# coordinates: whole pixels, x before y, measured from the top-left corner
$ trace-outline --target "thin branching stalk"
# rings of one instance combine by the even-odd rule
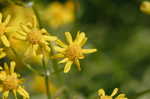
[[[45,85],[46,89],[47,99],[51,99],[50,87],[49,82],[49,76],[50,74],[47,68],[46,63],[45,56],[45,52],[43,50],[43,55],[42,62],[45,75],[44,74],[45,78]]]

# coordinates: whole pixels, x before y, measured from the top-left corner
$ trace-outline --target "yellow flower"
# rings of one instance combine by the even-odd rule
[[[66,2],[65,4],[63,4],[59,2],[55,2],[51,3],[45,11],[44,14],[45,15],[44,20],[48,22],[49,25],[53,28],[57,28],[62,26],[73,22],[75,18],[75,10],[74,6],[75,6],[74,2],[70,1]]]
[[[0,15],[0,39],[5,46],[7,47],[11,46],[10,45],[7,35],[5,34],[10,31],[11,28],[8,26],[8,24],[10,20],[11,16],[9,14],[3,22],[3,16],[1,12]]]
[[[14,36],[18,39],[26,42],[27,42],[29,46],[28,47],[25,53],[25,55],[30,55],[32,53],[36,56],[39,51],[42,52],[43,50],[48,51],[50,51],[50,47],[48,46],[50,41],[53,41],[57,39],[57,37],[48,35],[48,33],[44,28],[40,29],[39,29],[37,25],[38,25],[37,21],[35,16],[33,16],[33,22],[26,24],[21,24],[21,28],[23,29],[17,32],[18,34]]]
[[[0,72],[0,92],[2,92],[2,95],[3,99],[8,99],[9,93],[11,90],[16,98],[17,99],[16,93],[18,93],[22,96],[23,96],[24,99],[29,99],[29,95],[26,91],[21,85],[23,81],[24,80],[17,78],[20,77],[19,74],[15,73],[14,71],[16,63],[13,61],[10,62],[10,66],[9,68],[7,63],[4,63],[4,68],[0,67],[1,71]]]
[[[118,92],[118,88],[115,88],[111,95],[110,96],[106,95],[104,90],[103,89],[99,89],[98,92],[98,94],[100,98],[98,99],[129,99],[125,97],[125,94],[119,94],[117,97],[113,98],[117,93]]]
[[[148,14],[150,14],[150,2],[149,1],[145,1],[141,3],[143,4],[140,5],[140,9],[143,13]]]
[[[45,83],[44,78],[45,77],[40,76],[36,76],[38,75],[34,76],[34,78],[32,82],[32,86],[35,91],[41,93],[46,93]],[[55,96],[56,93],[58,89],[56,88],[55,84],[50,81],[49,82],[49,88],[52,95]]]
[[[0,59],[5,57],[6,55],[6,53],[5,53],[3,48],[0,48]]]
[[[93,53],[97,51],[97,49],[82,49],[82,48],[86,42],[87,41],[87,37],[86,37],[84,32],[78,32],[76,37],[75,40],[73,40],[71,35],[70,32],[65,32],[65,35],[68,42],[68,45],[64,43],[60,40],[56,40],[56,43],[59,45],[54,47],[54,49],[59,53],[55,55],[54,58],[65,58],[58,63],[66,63],[64,70],[64,74],[65,73],[69,72],[72,65],[74,63],[76,64],[79,71],[81,70],[80,65],[79,59],[83,59],[84,58],[84,54],[86,54]]]

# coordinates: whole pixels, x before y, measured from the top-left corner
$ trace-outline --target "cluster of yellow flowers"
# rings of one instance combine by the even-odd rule
[[[87,38],[85,33],[83,32],[77,32],[77,34],[75,38],[73,38],[70,32],[65,32],[64,34],[66,38],[67,43],[62,41],[57,37],[52,35],[44,28],[40,28],[37,19],[35,15],[32,15],[32,17],[31,21],[27,22],[23,22],[19,21],[19,26],[17,23],[17,26],[13,26],[11,15],[7,15],[5,19],[5,17],[1,12],[0,14],[0,59],[5,58],[10,54],[8,50],[11,50],[16,56],[19,55],[19,50],[15,50],[17,49],[15,45],[19,46],[23,46],[22,45],[18,43],[14,43],[14,40],[17,40],[19,42],[24,42],[23,44],[25,51],[20,55],[22,56],[20,60],[24,61],[25,56],[26,57],[34,56],[36,57],[40,57],[41,61],[43,61],[45,55],[51,56],[47,58],[50,59],[63,59],[58,62],[59,63],[66,63],[64,69],[64,73],[68,73],[70,70],[72,65],[74,64],[76,65],[78,70],[81,71],[80,60],[85,58],[85,54],[93,53],[97,51],[97,49],[87,49],[83,48],[88,38]],[[13,92],[14,95],[16,99],[17,99],[17,93],[19,93],[22,97],[23,95],[23,99],[29,99],[30,95],[26,91],[22,85],[23,83],[23,79],[21,79],[20,75],[15,72],[14,73],[15,67],[17,62],[13,61],[10,61],[10,65],[9,65],[5,62],[2,67],[1,65],[0,68],[0,91],[2,94],[2,98],[4,99],[8,99],[9,93]],[[74,20],[74,16],[72,12],[74,12],[74,6],[71,1],[69,1],[63,5],[57,2],[51,5],[50,9],[48,10],[50,14],[51,15],[47,18],[44,19],[55,19],[50,21],[50,25],[54,27],[54,28],[58,27],[61,24],[65,24]],[[113,99],[113,98],[116,94],[118,90],[117,87],[110,96],[105,95],[105,91],[101,88],[98,92],[100,99]],[[125,94],[121,94],[114,98],[115,99],[126,99]],[[42,82],[43,83],[44,83],[43,78],[40,78]],[[54,49],[54,53],[52,53],[52,49]],[[16,60],[12,58],[8,60]],[[56,90],[56,88],[54,88],[50,90]],[[17,6],[12,6],[15,7]],[[60,12],[61,9],[61,14]],[[39,84],[38,82],[37,85]]]
[[[50,35],[50,33],[48,33],[46,29],[42,28],[42,29],[39,28],[36,16],[33,16],[33,21],[31,22],[25,23],[27,24],[20,23],[20,29],[14,31],[13,27],[10,26],[9,23],[11,19],[11,17],[9,14],[3,22],[3,16],[1,12],[0,15],[0,35],[1,43],[0,54],[0,58],[3,58],[9,54],[10,53],[5,52],[4,48],[5,49],[12,49],[11,40],[12,38],[18,40],[22,41],[27,43],[28,46],[25,51],[23,56],[28,56],[31,54],[33,54],[35,56],[39,56],[44,57],[42,56],[46,53],[45,52],[50,54],[51,50],[51,49],[50,45],[52,41],[56,44],[52,46],[56,52],[56,55],[52,56],[54,58],[64,58],[63,60],[58,63],[66,63],[64,70],[64,74],[65,73],[69,72],[72,64],[75,63],[77,66],[78,70],[81,70],[80,66],[79,59],[83,59],[85,57],[84,54],[92,53],[98,51],[95,49],[84,49],[82,48],[86,42],[87,41],[87,37],[86,37],[84,32],[78,32],[76,37],[74,41],[70,33],[71,32],[65,32],[65,34],[67,41],[68,44],[64,43],[55,36]],[[16,97],[16,91],[26,99],[30,98],[29,97],[28,93],[20,86],[22,84],[22,80],[19,79],[20,76],[16,73],[14,71],[15,66],[15,62],[13,61],[10,62],[10,67],[6,64],[8,63],[4,63],[4,69],[1,67],[0,77],[1,83],[0,91],[3,93],[3,99],[7,99],[9,92],[9,91],[13,91],[13,92]],[[14,35],[10,37],[11,36],[8,35],[12,33],[14,33]]]

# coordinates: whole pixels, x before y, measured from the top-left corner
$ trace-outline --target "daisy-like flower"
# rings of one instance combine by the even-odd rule
[[[0,59],[5,57],[6,55],[6,53],[5,53],[3,48],[0,48]]]
[[[118,88],[115,88],[110,96],[106,95],[104,90],[103,89],[99,89],[98,92],[98,94],[100,98],[98,99],[129,99],[125,97],[125,94],[119,94],[117,97],[113,98],[117,93],[118,92]]]
[[[50,47],[48,46],[50,41],[53,41],[57,39],[58,38],[54,36],[50,36],[46,30],[44,28],[40,29],[39,29],[37,25],[38,25],[37,22],[35,15],[33,18],[33,22],[29,23],[25,25],[26,24],[21,24],[21,29],[23,30],[18,31],[18,35],[14,36],[18,39],[21,40],[26,41],[29,45],[25,53],[27,55],[31,54],[31,51],[36,57],[37,53],[38,52],[43,50],[43,49],[47,51],[50,51]]]
[[[9,14],[3,22],[3,16],[1,12],[0,15],[0,39],[3,44],[7,47],[10,47],[10,44],[6,34],[10,29],[10,27],[8,25],[9,22],[11,17]]]
[[[15,72],[14,71],[16,63],[13,61],[10,62],[10,68],[7,63],[4,63],[4,68],[0,67],[1,71],[0,72],[0,91],[2,94],[2,99],[8,99],[9,93],[11,91],[12,91],[16,99],[17,99],[17,97],[16,93],[19,93],[22,97],[23,95],[23,99],[29,99],[29,95],[26,91],[21,85],[23,82],[23,80],[18,78],[21,76]]]
[[[82,49],[82,48],[86,42],[87,41],[87,37],[86,37],[84,32],[78,32],[76,37],[75,40],[73,40],[71,35],[70,32],[65,32],[65,35],[68,42],[68,45],[64,43],[60,40],[56,40],[56,43],[59,45],[54,47],[54,48],[58,53],[53,57],[56,58],[65,58],[58,63],[66,63],[64,70],[64,74],[65,73],[69,72],[73,63],[75,63],[76,64],[79,71],[81,70],[80,65],[79,59],[84,59],[84,54],[86,54],[93,53],[97,51],[97,49]]]

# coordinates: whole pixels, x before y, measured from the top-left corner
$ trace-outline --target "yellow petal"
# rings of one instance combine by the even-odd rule
[[[99,89],[98,91],[98,95],[101,96],[105,96],[105,91],[103,89]]]
[[[118,90],[118,88],[115,88],[112,93],[111,96],[115,96],[117,94]]]
[[[5,20],[4,23],[4,25],[8,25],[9,22],[11,17],[12,16],[8,15]]]
[[[9,91],[4,91],[2,95],[3,99],[8,99]]]
[[[125,96],[125,94],[122,94],[118,95],[116,99],[126,99]]]
[[[39,31],[41,31],[41,33],[48,33],[46,29],[43,28]]]
[[[9,70],[8,64],[6,63],[4,63],[4,68],[6,73],[10,73]]]
[[[57,46],[54,46],[54,50],[58,51],[59,52],[63,52],[67,49],[63,48]]]
[[[73,61],[68,61],[65,66],[64,71],[64,73],[68,73],[70,70],[73,63]]]
[[[72,42],[72,37],[70,33],[71,32],[65,32],[65,35],[68,42],[70,45]]]
[[[2,13],[0,13],[0,23],[2,23]]]
[[[3,90],[3,85],[0,85],[0,92],[4,91]]]
[[[85,33],[83,32],[79,33],[78,34],[76,37],[75,42],[79,44],[81,44],[81,43],[85,37]]]
[[[43,36],[44,40],[49,41],[54,41],[58,38],[55,36],[45,36],[47,35]]]
[[[0,59],[5,57],[6,55],[6,53],[2,52],[0,52]]]
[[[7,26],[5,31],[9,33],[12,32],[10,33],[15,32],[16,32],[18,28],[15,26]]]
[[[10,66],[10,73],[14,73],[14,70],[16,65],[15,61],[11,61]]]
[[[6,36],[4,34],[3,36],[2,34],[1,39],[3,43],[6,47],[10,47],[10,44]]]
[[[25,52],[25,54],[23,55],[28,56],[33,54],[32,51],[33,53],[32,45],[30,44]]]
[[[62,59],[64,60],[59,61],[59,63],[64,63],[68,61],[70,59],[66,58]]]
[[[21,26],[24,32],[25,32],[29,33],[30,31],[30,29],[26,26],[22,24]]]
[[[85,54],[93,53],[97,51],[97,49],[82,49],[82,52]]]
[[[49,46],[45,45],[45,49],[48,53],[49,51],[50,53],[51,49]]]
[[[60,46],[66,48],[68,46],[60,40],[56,40],[56,43]]]
[[[33,20],[32,25],[33,23],[33,28],[36,28],[38,25],[37,19],[35,15],[34,14],[32,18]]]
[[[21,40],[26,40],[26,36],[20,35],[21,34],[16,34],[15,37],[16,39]]]
[[[38,44],[34,44],[33,46],[32,44],[33,51],[36,52],[38,50],[39,46]]]
[[[65,56],[62,54],[57,54],[51,57],[54,59],[59,58],[63,58]]]
[[[16,32],[23,36],[27,36],[27,33],[26,33],[22,31],[18,31]]]
[[[75,59],[75,64],[76,64],[79,71],[81,71],[80,63],[79,59]]]
[[[2,66],[0,66],[0,70],[3,70]]]
[[[16,90],[13,90],[13,92],[15,99],[17,99],[17,97]]]
[[[24,99],[29,99],[29,95],[27,91],[23,88],[20,86],[19,86],[17,90],[18,93],[22,96],[23,96]]]
[[[83,46],[84,46],[87,41],[88,38],[86,36],[81,42],[79,45],[82,47]]]

